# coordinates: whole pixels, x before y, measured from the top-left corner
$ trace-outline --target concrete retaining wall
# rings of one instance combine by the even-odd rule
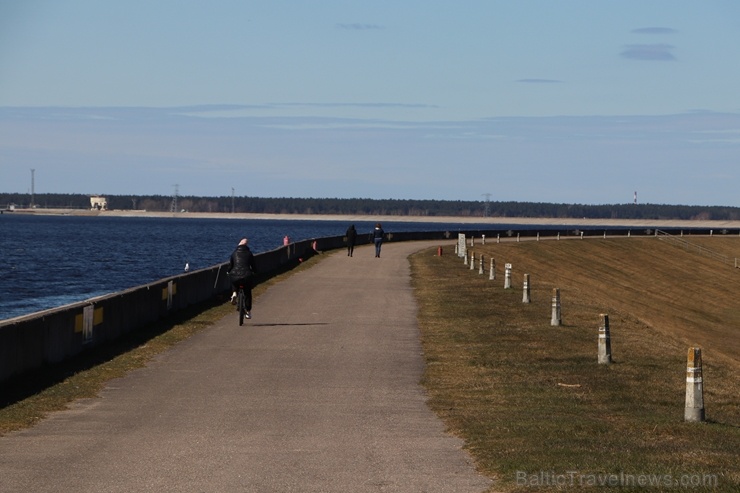
[[[213,298],[230,290],[225,263],[167,278],[145,285],[49,310],[7,320],[0,322],[0,382],[46,365],[60,362],[164,318],[177,311]],[[290,244],[255,256],[258,273],[257,283],[294,267],[304,258],[310,257],[317,251],[321,252],[345,247],[344,237],[338,236],[310,239]],[[478,238],[484,235],[490,240],[515,236],[530,237],[580,236],[583,230],[586,236],[604,235],[604,229],[578,230],[569,228],[546,230],[471,230],[386,233],[386,242],[423,240],[455,241],[460,233]],[[357,239],[357,245],[371,243],[370,235],[360,234]],[[627,229],[610,229],[607,234],[625,236],[629,234]],[[629,231],[634,236],[654,234],[654,230]],[[689,234],[710,234],[709,230],[691,230]]]
[[[38,369],[46,365],[60,362],[164,318],[175,312],[213,298],[230,290],[230,283],[226,271],[227,263],[167,278],[119,292],[0,322],[0,382],[28,371]],[[314,252],[312,248],[313,239],[290,244],[255,256],[258,273],[257,282],[263,281],[298,264],[302,258],[311,256]],[[327,238],[326,242],[332,246],[338,241]]]

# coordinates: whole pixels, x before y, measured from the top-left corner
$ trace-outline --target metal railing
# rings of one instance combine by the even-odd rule
[[[736,268],[738,267],[738,258],[733,258],[696,244],[690,243],[681,237],[674,235],[672,235],[664,231],[656,229],[655,231],[655,235],[658,239],[682,248],[689,252],[694,252],[718,261]]]

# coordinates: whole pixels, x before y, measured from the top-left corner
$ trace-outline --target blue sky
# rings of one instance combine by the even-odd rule
[[[740,176],[740,1],[591,0],[367,1],[188,1],[4,0],[0,2],[0,192],[29,192],[34,168],[36,193],[160,194],[203,195],[247,195],[269,197],[354,197],[461,200],[505,200],[600,204],[632,202],[635,190],[640,202],[740,206],[735,186]]]

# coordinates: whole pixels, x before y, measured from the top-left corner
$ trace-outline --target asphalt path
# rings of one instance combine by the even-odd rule
[[[438,246],[439,242],[386,243],[379,259],[369,245],[357,248],[352,258],[341,252],[330,253],[317,265],[273,286],[255,301],[252,318],[239,328],[236,312],[156,358],[147,366],[109,384],[98,398],[76,401],[69,410],[55,413],[34,427],[0,437],[0,492],[9,492],[393,492],[483,492],[492,482],[477,473],[460,440],[446,433],[444,425],[428,407],[420,382],[423,364],[407,255],[422,248]]]

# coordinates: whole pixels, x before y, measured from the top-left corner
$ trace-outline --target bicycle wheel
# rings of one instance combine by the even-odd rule
[[[243,325],[245,313],[246,312],[245,303],[245,296],[243,291],[240,287],[238,294],[238,302],[239,322],[239,326]]]

